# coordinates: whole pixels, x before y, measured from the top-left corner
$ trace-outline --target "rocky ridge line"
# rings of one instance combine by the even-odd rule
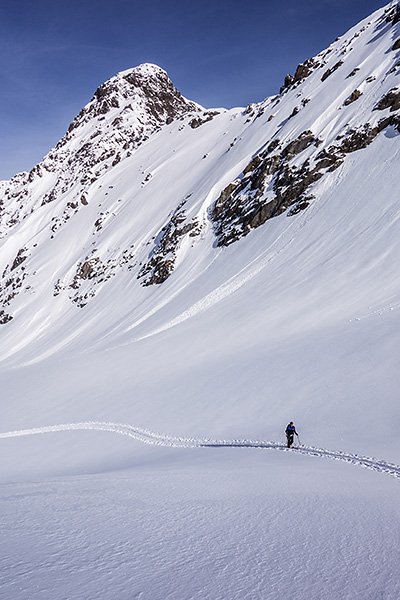
[[[64,194],[74,189],[74,200],[66,205],[60,223],[64,222],[82,206],[86,204],[90,188],[108,169],[116,166],[122,159],[127,157],[160,128],[176,119],[182,119],[192,114],[192,122],[196,116],[205,112],[200,106],[185,99],[174,86],[164,70],[154,65],[145,64],[117,75],[98,87],[93,97],[72,122],[64,136],[52,151],[28,173],[20,173],[4,184],[0,200],[0,237],[40,206],[61,199]],[[41,180],[48,183],[43,194],[38,198],[35,190]]]

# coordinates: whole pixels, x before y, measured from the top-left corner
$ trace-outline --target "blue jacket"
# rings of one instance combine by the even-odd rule
[[[293,425],[288,424],[286,429],[285,431],[286,435],[294,435],[294,434],[298,435],[296,431],[295,426]]]

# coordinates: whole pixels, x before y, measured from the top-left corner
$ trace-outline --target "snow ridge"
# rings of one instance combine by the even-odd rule
[[[306,455],[342,461],[383,473],[400,479],[400,465],[373,458],[345,452],[328,450],[311,446],[303,445],[290,449],[284,444],[276,442],[260,440],[236,439],[232,440],[169,436],[164,434],[159,434],[127,424],[91,421],[79,423],[62,424],[0,433],[0,439],[58,432],[63,431],[86,430],[108,431],[131,437],[137,440],[150,445],[185,448],[208,447],[231,447],[252,448],[271,449],[290,452],[294,451]]]

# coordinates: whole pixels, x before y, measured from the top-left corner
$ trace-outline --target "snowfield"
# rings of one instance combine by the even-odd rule
[[[398,600],[400,596],[400,443],[398,439],[400,295],[400,217],[399,200],[400,117],[399,66],[400,10],[394,1],[352,29],[300,70],[279,95],[243,109],[208,111],[178,95],[163,70],[149,64],[121,73],[99,88],[54,150],[30,172],[0,183],[0,383],[3,397],[0,406],[1,597],[12,600],[279,600],[289,595],[300,600]],[[286,449],[284,429],[292,419],[300,435],[299,448]],[[262,223],[257,220],[278,200],[276,216]],[[159,107],[156,95],[167,88],[169,97]],[[222,233],[218,219],[217,202],[222,207]],[[290,189],[298,190],[299,198],[291,202]]]
[[[286,597],[289,584],[300,598],[398,598],[400,590],[397,570],[399,559],[399,482],[393,478],[342,463],[322,461],[295,453],[272,453],[258,449],[227,448],[172,450],[158,449],[147,461],[135,459],[135,443],[124,448],[131,459],[129,469],[106,474],[48,476],[43,480],[9,483],[2,486],[2,563],[1,588],[7,598],[116,598],[126,599],[223,598],[242,599]],[[84,447],[85,433],[79,443]],[[50,435],[47,449],[52,450]],[[93,437],[91,443],[100,443]]]

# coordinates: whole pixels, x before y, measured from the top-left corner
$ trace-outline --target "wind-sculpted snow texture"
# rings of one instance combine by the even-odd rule
[[[0,439],[65,431],[86,430],[107,431],[131,437],[141,442],[152,445],[182,448],[211,447],[215,448],[222,447],[253,448],[281,450],[291,452],[295,451],[310,456],[334,459],[375,470],[395,477],[400,479],[400,466],[376,459],[338,451],[334,451],[303,445],[297,446],[290,449],[284,444],[259,440],[237,439],[233,440],[181,437],[176,437],[155,433],[126,424],[95,422],[85,422],[81,423],[64,424],[0,433]]]

